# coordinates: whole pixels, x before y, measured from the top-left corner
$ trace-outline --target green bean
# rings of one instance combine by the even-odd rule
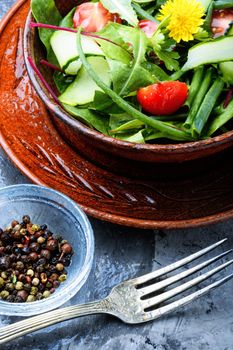
[[[216,117],[211,124],[208,131],[208,136],[210,136],[213,134],[226,123],[232,118],[233,118],[233,100],[231,100],[231,101],[225,109],[223,113]]]
[[[213,2],[214,8],[215,9],[231,8],[233,7],[233,0],[218,0]]]
[[[147,19],[159,24],[159,21],[158,21],[146,11],[142,9],[140,5],[136,3],[131,4],[137,13],[142,19]]]
[[[209,68],[206,73],[203,80],[202,85],[201,83],[200,88],[196,95],[196,96],[193,101],[193,103],[187,118],[184,124],[185,127],[190,127],[196,115],[205,96],[209,88],[211,82],[212,74],[212,68]]]
[[[200,135],[213,109],[220,94],[221,93],[224,86],[224,83],[221,78],[217,79],[216,79],[207,93],[194,119],[191,128],[193,137],[196,134]]]
[[[192,104],[193,100],[197,94],[198,90],[199,91],[203,76],[204,70],[204,66],[202,66],[195,69],[191,84],[189,90],[189,95],[187,100],[184,104],[190,108]]]
[[[129,115],[134,118],[139,120],[144,123],[162,132],[163,132],[164,136],[169,138],[173,140],[186,141],[191,139],[190,134],[187,132],[181,129],[154,119],[149,117],[138,110],[128,103],[123,99],[103,82],[95,72],[92,67],[87,60],[82,48],[81,41],[81,32],[82,28],[80,27],[77,33],[77,47],[80,54],[80,58],[84,67],[89,74],[95,82],[117,105]]]

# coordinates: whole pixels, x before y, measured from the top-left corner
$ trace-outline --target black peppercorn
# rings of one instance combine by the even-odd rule
[[[32,261],[36,261],[38,258],[38,254],[35,252],[33,252],[28,255],[28,256],[31,262]]]
[[[50,251],[46,249],[42,249],[44,250],[41,250],[40,256],[48,260],[50,259],[51,255]]]
[[[36,242],[37,240],[37,238],[33,235],[31,235],[29,239],[30,243]],[[29,233],[30,232],[26,233],[29,234]]]
[[[30,248],[27,246],[26,246],[22,248],[22,253],[27,254],[31,253],[30,252]]]
[[[24,215],[22,218],[22,220],[25,224],[29,224],[31,220],[29,216],[28,215]]]
[[[9,256],[2,256],[4,257],[0,257],[0,270],[7,270],[10,266],[11,261]]]
[[[11,244],[12,240],[11,235],[9,233],[5,232],[1,235],[1,239],[3,243],[3,244],[7,245],[5,244]]]
[[[36,243],[31,243],[29,247],[30,251],[33,252],[37,252],[37,254],[40,250],[40,245],[39,244],[35,242]]]
[[[58,248],[58,244],[57,240],[52,240],[54,239],[50,240],[47,242],[46,249],[48,249],[50,251],[54,251]]]
[[[5,252],[5,247],[1,246],[0,249],[0,255],[3,255]]]

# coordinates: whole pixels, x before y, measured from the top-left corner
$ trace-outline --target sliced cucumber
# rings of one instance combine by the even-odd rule
[[[198,44],[194,46],[189,50],[188,55],[188,59],[184,66],[182,67],[182,71],[187,71],[201,65],[205,64],[209,64],[233,60],[233,36],[228,36],[230,37],[225,37],[208,42]]]
[[[59,98],[61,102],[71,106],[84,105],[93,101],[96,91],[102,91],[100,87],[93,81],[89,74],[84,67],[82,67],[73,83],[71,84]],[[92,68],[95,72],[102,80],[105,84],[109,86],[111,85],[111,81],[108,63],[103,57],[98,57],[88,57],[87,59]]]
[[[67,68],[64,69],[65,73],[68,75],[77,75],[78,72],[82,65],[82,63],[80,59],[75,59],[75,60],[68,64]]]
[[[223,75],[223,79],[226,83],[233,84],[233,61],[229,61],[227,62],[223,62],[219,64],[220,71],[221,71]]]
[[[79,61],[75,63],[73,62],[78,61],[79,53],[77,49],[76,40],[76,34],[74,33],[63,31],[55,31],[51,38],[51,45],[54,52],[61,68],[65,70],[67,74],[72,74],[76,75],[81,66]],[[92,39],[88,37],[82,36],[82,46],[84,51],[86,55],[105,56],[102,50],[96,42]]]

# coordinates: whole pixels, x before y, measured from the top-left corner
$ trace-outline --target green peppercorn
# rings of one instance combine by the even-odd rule
[[[24,228],[20,230],[20,234],[23,236],[26,235],[26,228],[25,230]]]
[[[17,261],[16,265],[16,269],[20,271],[22,271],[24,269],[24,265],[21,261]]]
[[[62,272],[64,269],[64,265],[61,263],[57,263],[56,266],[56,270],[60,272]]]
[[[38,286],[40,282],[39,278],[33,278],[32,283],[33,286]]]
[[[22,225],[18,224],[14,226],[13,231],[13,232],[20,231],[21,230],[21,226]]]
[[[37,298],[33,295],[29,295],[27,298],[26,302],[34,302],[36,299]]]
[[[9,292],[5,290],[4,290],[0,293],[0,297],[4,300],[7,299],[8,295],[9,297]]]
[[[19,291],[19,290],[23,290],[24,285],[23,284],[22,282],[18,281],[15,285],[15,289]]]
[[[5,289],[10,292],[14,291],[15,287],[13,283],[8,283],[5,285]]]
[[[5,282],[3,278],[1,276],[0,279],[0,288],[2,288],[5,284]]]
[[[40,236],[37,240],[38,245],[39,244],[41,244],[45,243],[46,239],[44,237]]]
[[[52,289],[53,285],[51,282],[47,282],[46,284],[46,288],[50,289],[51,287]]]
[[[33,232],[36,232],[40,230],[40,226],[39,226],[35,224],[33,224],[31,228]]]
[[[63,282],[66,281],[67,277],[67,275],[63,274],[60,276],[59,276],[58,280],[59,282]]]
[[[30,270],[27,270],[27,275],[31,277],[35,276],[34,275],[34,271],[32,269],[28,269]]]
[[[7,279],[8,277],[7,273],[4,271],[2,273],[1,271],[1,276],[3,279]]]
[[[32,286],[31,289],[30,294],[36,296],[37,292],[38,292],[38,288],[34,286]]]
[[[46,298],[48,298],[49,297],[51,293],[48,291],[44,291],[43,293],[43,297]]]

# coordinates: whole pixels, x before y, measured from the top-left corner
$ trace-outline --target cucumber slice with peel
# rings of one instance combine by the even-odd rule
[[[71,74],[76,75],[78,71],[81,67],[79,59],[79,54],[76,43],[76,33],[69,32],[63,31],[55,31],[50,40],[51,46],[61,68],[64,69],[67,74]],[[88,37],[82,36],[82,46],[86,55],[97,56],[105,56],[102,50],[96,42],[92,39]]]
[[[181,71],[187,71],[195,68],[201,65],[217,63],[227,61],[233,61],[233,36],[228,36],[230,37],[225,37],[208,42],[201,43],[194,46],[189,50],[188,55],[188,59],[184,66],[182,67]]]
[[[100,87],[96,84],[90,76],[86,69],[82,66],[76,78],[73,83],[71,83],[65,91],[59,98],[61,102],[70,106],[84,105],[93,101],[96,91],[102,91]],[[94,56],[87,58],[88,62],[97,75],[102,79],[107,86],[111,86],[111,81],[108,63],[103,57]]]
[[[222,73],[223,77],[223,80],[227,83],[233,85],[233,61],[230,61],[226,62],[222,62],[219,64],[219,68]]]

